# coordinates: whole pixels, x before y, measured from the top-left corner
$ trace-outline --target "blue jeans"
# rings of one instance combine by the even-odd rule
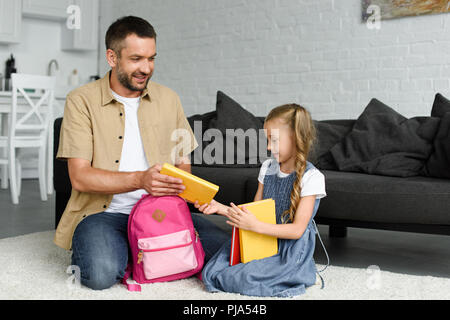
[[[120,213],[101,212],[87,217],[79,223],[74,233],[72,241],[72,265],[76,265],[80,268],[81,284],[95,290],[100,290],[109,288],[118,282],[123,278],[131,254],[129,249],[127,233],[128,215]],[[194,226],[198,232],[205,254],[205,264],[219,249],[225,241],[230,240],[230,235],[211,222],[204,218],[199,214],[193,213],[192,216]]]

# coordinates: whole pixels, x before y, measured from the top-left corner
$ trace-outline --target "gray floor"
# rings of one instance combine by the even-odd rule
[[[371,265],[377,265],[381,270],[416,275],[424,275],[450,278],[450,236],[444,236],[364,229],[349,228],[347,238],[328,238],[328,227],[319,225],[320,234],[330,257],[331,265],[361,268],[366,268]],[[22,187],[22,194],[19,200],[19,206],[11,203],[9,190],[0,190],[0,239],[20,235],[49,230],[53,230],[54,222],[54,209],[55,195],[50,196],[47,202],[40,201],[38,180],[23,180]],[[326,257],[319,241],[317,241],[315,257],[316,262],[322,264],[326,263]],[[220,216],[207,217],[230,232],[229,226],[224,223],[224,218]]]

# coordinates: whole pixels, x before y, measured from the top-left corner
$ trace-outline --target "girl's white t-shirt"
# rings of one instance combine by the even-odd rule
[[[326,196],[325,183],[325,178],[323,174],[316,168],[312,168],[305,172],[301,181],[301,197],[316,195],[316,199],[320,199]],[[266,174],[277,174],[278,177],[282,178],[287,177],[290,173],[285,173],[281,171],[279,164],[276,159],[266,159],[263,163],[260,169],[258,180],[261,184],[264,184],[264,178]],[[274,165],[270,168],[270,172],[268,172],[269,165],[272,161]]]
[[[114,97],[123,104],[125,113],[125,127],[123,140],[123,144],[119,166],[119,171],[123,172],[144,171],[148,169],[149,165],[145,154],[139,129],[137,113],[140,101],[140,97],[134,98],[129,98],[123,97],[111,90]],[[140,199],[143,194],[147,194],[146,190],[140,189],[135,191],[113,195],[112,201],[107,209],[105,209],[105,212],[115,212],[129,214],[131,211],[135,203]]]

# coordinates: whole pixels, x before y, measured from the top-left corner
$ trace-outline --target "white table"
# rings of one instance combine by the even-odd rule
[[[65,102],[65,95],[56,95],[53,104],[53,118],[49,125],[48,136],[47,163],[47,170],[46,174],[47,178],[47,194],[53,194],[53,123],[55,118],[62,116],[62,114]],[[0,101],[1,135],[6,136],[8,135],[8,114],[11,113],[12,105],[12,91],[0,91]],[[30,109],[22,95],[18,95],[18,113],[27,113]],[[27,95],[33,100],[38,100],[41,96],[40,94],[30,93]],[[8,188],[8,180],[2,179],[1,186],[4,189]],[[6,157],[7,153],[7,150],[2,150],[2,157]],[[45,107],[41,110],[45,111]]]

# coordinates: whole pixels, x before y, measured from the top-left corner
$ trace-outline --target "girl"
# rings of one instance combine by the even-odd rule
[[[202,272],[202,279],[207,290],[211,292],[222,291],[239,293],[254,296],[270,296],[287,297],[304,293],[306,287],[316,284],[316,268],[313,257],[316,231],[312,224],[321,198],[326,197],[324,175],[306,160],[315,138],[315,129],[309,113],[305,108],[296,104],[287,104],[273,109],[265,119],[264,128],[267,134],[268,147],[275,159],[268,159],[262,164],[258,179],[258,187],[254,201],[270,198],[275,199],[277,224],[273,225],[261,222],[247,209],[240,209],[232,202],[230,207],[214,200],[201,206],[196,202],[195,207],[205,214],[217,213],[226,216],[230,225],[247,230],[276,237],[278,238],[278,253],[270,257],[229,266],[229,260],[231,241],[225,243],[208,262]]]

